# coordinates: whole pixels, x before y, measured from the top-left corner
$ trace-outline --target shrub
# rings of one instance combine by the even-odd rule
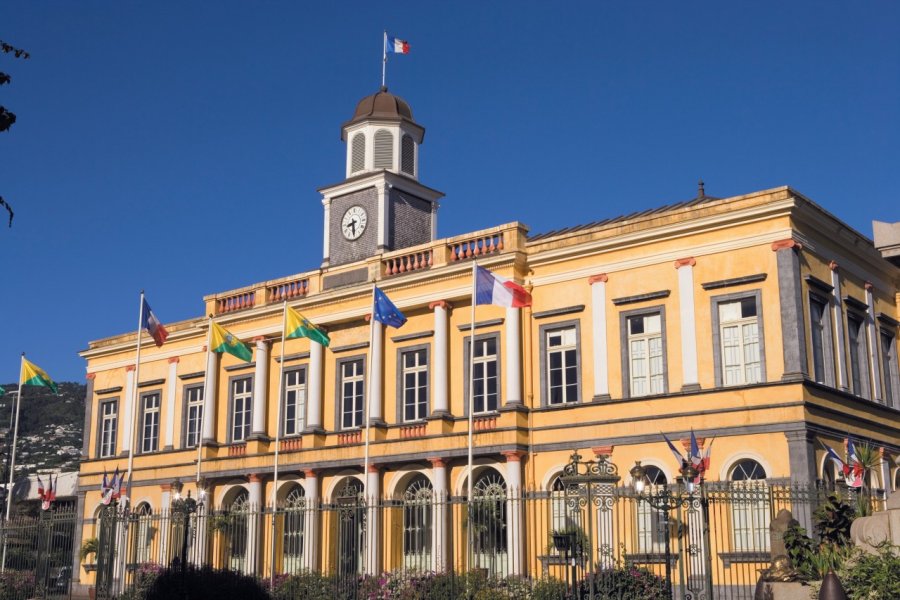
[[[845,502],[837,493],[831,492],[825,496],[813,514],[816,532],[821,543],[843,546],[849,542],[850,536],[850,528],[855,515],[854,508]]]
[[[217,600],[269,600],[270,596],[255,578],[226,570],[220,571],[205,567],[201,569],[190,567],[183,572],[179,569],[169,569],[162,572],[154,581],[141,600],[170,600],[174,598],[190,598],[194,600],[213,598]]]
[[[669,586],[665,579],[656,575],[644,568],[626,565],[610,569],[598,570],[593,576],[593,584],[594,598],[606,600],[663,600],[669,598]],[[591,597],[591,576],[579,582],[578,598]]]
[[[158,578],[165,571],[160,565],[153,563],[142,563],[138,567],[134,574],[132,585],[124,592],[120,595],[120,600],[142,600],[147,597],[150,590]]]
[[[535,580],[531,595],[531,600],[559,600],[566,597],[568,590],[565,582],[552,577],[544,577],[536,581]]]
[[[35,577],[33,572],[29,571],[20,571],[8,570],[0,575],[0,600],[12,600],[22,598],[29,598],[34,596],[35,588]]]
[[[868,553],[861,550],[855,550],[851,558],[845,562],[838,572],[839,577],[850,600],[894,600],[900,597],[900,547],[884,544],[877,548],[875,554]]]

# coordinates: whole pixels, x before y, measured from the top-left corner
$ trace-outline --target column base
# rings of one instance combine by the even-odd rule
[[[426,421],[429,420],[436,420],[453,421],[454,419],[453,415],[449,411],[445,411],[433,411],[429,417],[426,417]]]
[[[806,378],[806,374],[801,372],[793,372],[789,373],[784,373],[781,378],[781,382],[803,382]]]
[[[701,390],[701,386],[697,383],[691,383],[687,384],[684,384],[681,389],[682,392],[695,392]]]
[[[374,427],[380,429],[387,429],[388,425],[383,419],[370,418],[369,423],[369,427]]]
[[[326,432],[324,428],[320,426],[308,426],[303,430],[302,434],[325,434]]]
[[[218,443],[215,439],[205,438],[201,440],[201,445],[205,447],[210,447],[217,448],[222,446],[224,444]]]
[[[497,412],[529,412],[529,408],[524,405],[521,401],[509,401],[499,408]]]
[[[612,396],[608,393],[603,394],[594,395],[591,401],[594,403],[607,403],[612,401]]]
[[[251,434],[247,437],[247,441],[256,441],[269,442],[273,439],[261,432],[256,432]]]

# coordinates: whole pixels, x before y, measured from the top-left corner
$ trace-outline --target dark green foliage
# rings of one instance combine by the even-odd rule
[[[34,572],[28,571],[17,571],[9,570],[0,575],[0,600],[14,600],[22,598],[29,598],[33,596],[35,592],[35,577]]]
[[[663,600],[669,598],[667,581],[646,569],[627,565],[611,569],[599,570],[593,576],[593,598],[605,600]],[[591,598],[591,579],[587,578],[579,582],[578,598]]]
[[[168,569],[162,572],[156,577],[144,596],[135,598],[135,600],[176,600],[180,598],[188,598],[192,600],[268,600],[270,596],[256,578],[231,571],[214,570],[208,567],[197,569],[190,567],[183,572],[179,569]]]
[[[850,527],[856,515],[854,509],[841,498],[837,493],[831,492],[824,497],[813,515],[817,534],[821,543],[842,546],[846,545],[850,538]]]
[[[813,558],[817,551],[817,544],[807,535],[807,531],[796,523],[792,523],[784,533],[784,541],[788,556],[794,568],[803,575],[804,580],[818,579],[819,575],[813,563]]]
[[[876,555],[857,550],[850,560],[846,561],[842,568],[837,573],[850,600],[895,600],[900,598],[900,547],[884,544],[877,548]]]
[[[276,600],[292,600],[298,598],[313,600],[332,600],[336,595],[335,579],[315,572],[307,572],[297,575],[280,575],[275,577],[272,598]]]
[[[565,582],[551,577],[545,577],[535,582],[530,600],[559,600],[565,598],[567,593],[567,587]]]

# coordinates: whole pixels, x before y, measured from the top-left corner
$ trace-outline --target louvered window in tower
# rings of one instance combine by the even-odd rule
[[[374,138],[374,162],[373,167],[376,169],[393,169],[392,157],[393,147],[393,135],[387,130],[381,129],[376,132]]]
[[[402,136],[401,149],[401,169],[404,173],[415,176],[415,143],[411,136],[407,135]]]
[[[363,170],[365,167],[365,137],[363,133],[358,133],[352,138],[351,147],[351,172],[354,173]]]

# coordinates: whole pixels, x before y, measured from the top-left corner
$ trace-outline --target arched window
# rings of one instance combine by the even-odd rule
[[[336,517],[338,521],[338,534],[335,546],[339,574],[343,576],[360,574],[364,565],[363,558],[364,540],[365,505],[363,485],[357,478],[347,477],[335,493],[335,499]]]
[[[246,561],[249,539],[249,493],[243,489],[237,493],[227,510],[229,519],[226,525],[226,534],[230,539],[230,549],[229,560],[231,569],[240,572],[246,572]]]
[[[506,499],[507,493],[506,484],[501,475],[494,469],[486,469],[476,480],[473,487],[473,502],[470,508],[474,549],[475,568],[487,569],[490,575],[504,575],[507,564],[507,541],[506,537],[507,521]]]
[[[393,136],[391,132],[385,129],[381,129],[375,132],[374,140],[373,165],[373,169],[393,169]]]
[[[822,484],[825,491],[832,492],[836,490],[836,478],[835,466],[832,460],[826,459],[823,465],[822,476]]]
[[[894,472],[893,483],[893,491],[900,491],[900,468],[896,468]]]
[[[404,134],[401,141],[401,170],[405,173],[414,176],[415,174],[415,143],[413,139],[410,135]]]
[[[154,536],[155,537],[156,529],[153,525],[152,509],[148,503],[142,502],[135,510],[133,514],[136,521],[135,548],[134,562],[139,563],[151,562],[151,550]]]
[[[364,170],[365,166],[365,148],[366,144],[365,135],[362,133],[358,133],[353,136],[351,143],[351,173],[355,173]]]
[[[765,481],[767,475],[761,464],[752,459],[741,459],[734,464],[729,471],[729,479],[731,483],[732,527],[734,548],[734,552],[761,552],[769,550],[769,527],[771,519],[770,491]]]
[[[665,513],[655,509],[646,502],[639,501],[636,506],[638,545],[639,551],[643,553],[657,553],[664,552],[666,536]],[[645,474],[644,479],[645,489],[651,494],[659,494],[668,484],[667,477],[658,467],[651,465],[644,466]]]
[[[405,490],[403,498],[403,540],[404,568],[419,571],[429,571],[433,568],[431,562],[432,544],[434,495],[431,483],[424,475],[418,475],[410,483]]]
[[[302,486],[297,485],[287,494],[284,504],[284,526],[283,547],[284,573],[299,573],[303,568],[303,558],[306,512],[307,508],[306,503],[305,492]]]

